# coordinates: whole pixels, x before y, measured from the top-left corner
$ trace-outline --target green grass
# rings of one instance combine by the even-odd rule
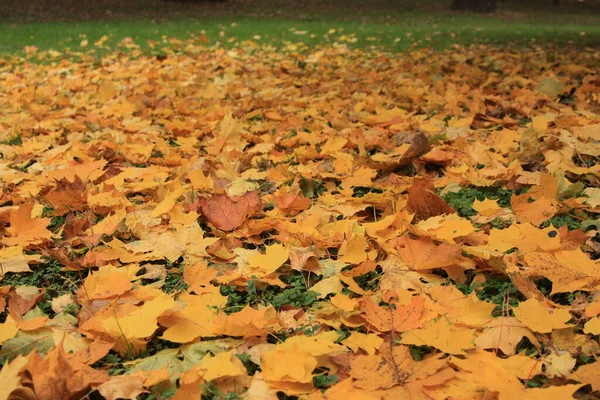
[[[261,305],[265,306],[270,304],[278,309],[284,306],[290,305],[296,308],[306,307],[310,307],[317,299],[318,294],[307,289],[307,283],[313,284],[316,283],[316,276],[312,275],[315,281],[308,282],[304,279],[310,279],[310,277],[305,278],[301,273],[293,272],[288,276],[280,278],[288,285],[284,290],[277,286],[266,285],[265,287],[257,287],[255,280],[249,281],[245,290],[239,290],[233,286],[220,286],[221,295],[229,297],[225,308],[225,312],[232,313],[240,311],[248,305]]]
[[[600,43],[600,18],[584,18],[578,22],[569,17],[561,24],[556,23],[554,14],[540,15],[533,22],[530,18],[509,20],[498,16],[483,16],[468,14],[443,13],[439,14],[410,14],[405,19],[387,23],[380,22],[342,21],[308,21],[280,19],[222,17],[197,20],[190,19],[155,22],[147,20],[129,21],[41,22],[10,24],[0,24],[0,54],[22,53],[26,46],[35,46],[41,50],[53,50],[71,52],[83,52],[100,55],[107,51],[95,48],[94,43],[106,34],[109,38],[104,45],[113,50],[122,39],[129,37],[145,52],[160,54],[175,47],[168,39],[175,38],[182,40],[198,37],[203,30],[213,44],[234,45],[246,40],[283,47],[290,43],[302,42],[309,46],[335,42],[363,48],[376,47],[392,51],[401,51],[415,47],[446,48],[454,44],[466,45],[475,43],[501,45],[511,44],[526,45],[541,43],[552,43],[588,46]],[[84,38],[88,41],[87,47],[79,47]],[[154,49],[149,45],[149,41],[155,42]]]
[[[46,315],[55,315],[51,308],[51,300],[64,294],[73,293],[82,283],[87,273],[76,271],[62,271],[62,264],[58,261],[47,257],[43,257],[43,262],[39,264],[31,266],[32,273],[16,273],[8,272],[0,281],[0,285],[5,286],[31,286],[42,287],[46,290],[37,305]]]

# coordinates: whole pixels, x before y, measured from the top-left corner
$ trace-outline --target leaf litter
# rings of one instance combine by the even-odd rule
[[[58,60],[54,51],[46,63],[10,59],[0,64],[1,284],[0,313],[0,398],[176,398],[319,399],[563,398],[593,396],[600,388],[596,362],[600,349],[599,187],[600,157],[600,52],[534,48],[516,51],[481,46],[435,51],[423,49],[401,54],[355,50],[342,44],[303,50],[295,44],[282,49],[246,42],[229,50],[189,40],[164,57],[143,56],[129,40],[130,53],[114,52],[100,60],[82,55],[79,61]]]

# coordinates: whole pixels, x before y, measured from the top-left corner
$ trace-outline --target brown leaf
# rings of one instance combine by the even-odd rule
[[[31,286],[18,286],[9,292],[8,308],[9,313],[21,316],[34,307],[45,293],[45,289],[41,289]]]
[[[408,163],[417,158],[429,152],[431,148],[428,137],[422,132],[412,133],[414,132],[401,132],[393,135],[392,138],[395,142],[395,145],[398,147],[404,144],[409,144],[409,149],[403,156],[399,163],[402,164]]]
[[[216,195],[208,200],[204,200],[201,205],[202,211],[207,218],[209,222],[217,228],[227,231],[233,230],[241,226],[249,216],[253,215],[261,210],[261,204],[258,192],[252,191],[241,196],[229,197],[225,194]]]
[[[461,255],[462,251],[461,246],[456,244],[442,243],[436,245],[431,238],[427,237],[412,239],[409,236],[405,235],[391,241],[401,258],[411,269],[420,271],[432,270],[438,268],[444,268],[456,265],[463,267],[465,269],[473,268],[476,264],[471,260]]]
[[[308,247],[304,248],[300,247],[291,247],[289,253],[289,257],[292,270],[301,271],[305,270],[310,271],[317,272],[318,274],[322,274],[322,269],[320,266],[318,261],[319,257],[314,248]]]
[[[418,177],[408,191],[408,201],[407,206],[410,212],[415,214],[415,219],[418,221],[427,219],[434,216],[457,213],[442,198],[435,193],[435,187],[429,180]]]
[[[85,184],[79,177],[75,177],[74,181],[72,182],[65,178],[58,181],[55,188],[45,196],[54,209],[51,215],[56,216],[61,216],[70,212],[71,211],[83,211],[87,206],[87,189]]]
[[[588,239],[585,233],[582,229],[570,230],[566,224],[561,227],[558,230],[563,250],[574,250],[582,247]]]

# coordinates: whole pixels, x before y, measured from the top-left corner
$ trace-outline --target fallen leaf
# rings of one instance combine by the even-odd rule
[[[51,218],[32,218],[31,213],[34,206],[33,201],[20,205],[19,208],[10,212],[10,227],[5,230],[11,236],[2,238],[3,243],[9,246],[25,246],[43,243],[46,240],[53,240],[54,234],[46,228],[50,224]]]
[[[9,399],[13,392],[18,389],[23,388],[20,375],[25,366],[28,364],[28,357],[24,357],[18,354],[13,360],[5,364],[0,371],[0,399]]]
[[[419,346],[427,344],[437,348],[444,352],[451,354],[459,354],[464,353],[469,349],[475,348],[475,343],[476,331],[472,329],[463,328],[459,326],[454,326],[445,317],[440,319],[431,321],[425,327],[408,331],[402,337],[401,343],[415,345]]]
[[[209,222],[218,228],[227,231],[233,230],[241,226],[249,216],[253,215],[261,209],[261,203],[257,192],[248,192],[242,196],[230,198],[226,195],[216,195],[203,202],[201,206],[202,211],[207,218]]]
[[[380,332],[405,332],[422,326],[424,322],[421,318],[425,301],[424,297],[417,296],[412,298],[411,303],[407,306],[397,305],[392,308],[385,308],[377,305],[373,299],[369,298],[363,299],[360,303],[360,308],[363,313],[363,317],[368,324],[374,329]]]
[[[357,332],[353,332],[351,336],[342,341],[342,343],[352,349],[356,353],[359,348],[364,350],[368,355],[375,355],[376,351],[382,344],[384,342],[382,338],[375,334],[365,334]]]
[[[535,332],[545,333],[549,333],[556,329],[561,329],[570,327],[566,324],[572,317],[568,309],[549,309],[544,306],[534,298],[527,299],[527,301],[520,303],[519,307],[512,308],[517,319],[529,328]]]
[[[593,364],[587,364],[578,367],[576,371],[569,375],[568,378],[572,380],[578,381],[585,384],[590,384],[595,392],[596,391],[600,390],[600,370]]]
[[[408,191],[408,198],[407,207],[410,213],[414,213],[417,221],[427,219],[436,216],[456,213],[441,197],[436,194],[434,185],[429,181],[425,179],[415,179]]]
[[[485,325],[482,333],[478,335],[475,340],[475,344],[478,348],[500,350],[506,355],[514,355],[516,352],[516,347],[523,338],[527,338],[534,346],[539,348],[541,345],[529,329],[515,318],[511,317],[501,317],[491,321]]]

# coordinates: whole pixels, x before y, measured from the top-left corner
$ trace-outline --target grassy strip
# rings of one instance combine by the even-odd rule
[[[223,18],[195,20],[177,20],[158,23],[144,20],[132,21],[117,21],[62,22],[11,24],[0,24],[0,53],[5,54],[23,53],[25,46],[35,46],[41,50],[76,51],[103,53],[102,49],[93,45],[104,36],[109,37],[101,46],[106,49],[112,48],[125,38],[132,38],[142,51],[159,54],[173,45],[168,39],[175,38],[183,40],[204,33],[211,43],[219,42],[225,45],[235,45],[250,39],[260,44],[269,43],[279,47],[289,42],[302,42],[310,46],[338,42],[361,48],[377,47],[392,51],[402,51],[417,47],[447,48],[453,45],[487,44],[502,45],[512,44],[525,45],[550,43],[589,46],[600,43],[600,24],[592,21],[579,24],[572,23],[558,24],[550,20],[521,20],[507,21],[499,18],[464,14],[453,14],[433,16],[428,14],[417,14],[402,22],[389,23],[325,22],[276,19]]]

